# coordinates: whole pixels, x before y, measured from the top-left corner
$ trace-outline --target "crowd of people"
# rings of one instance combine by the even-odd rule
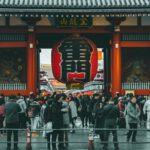
[[[42,128],[43,130],[43,135],[47,140],[47,146],[48,150],[50,150],[52,144],[53,150],[57,149],[56,143],[58,143],[58,149],[65,149],[69,146],[68,135],[68,131],[75,134],[75,127],[77,118],[80,118],[82,126],[82,128],[87,128],[91,125],[93,125],[95,134],[98,134],[103,145],[103,149],[107,150],[108,143],[108,139],[111,131],[112,132],[114,145],[115,150],[119,149],[117,132],[117,128],[126,128],[129,130],[126,139],[128,143],[131,138],[132,142],[136,142],[137,129],[139,124],[147,121],[147,129],[150,130],[150,100],[146,100],[143,96],[135,96],[132,94],[128,94],[124,96],[120,96],[120,94],[116,92],[116,97],[112,99],[111,95],[106,95],[103,93],[96,93],[90,96],[83,93],[78,93],[75,95],[70,94],[68,95],[62,92],[54,92],[51,96],[50,94],[38,93],[37,92],[36,97],[32,91],[28,97],[24,97],[19,94],[15,96],[10,96],[7,102],[5,101],[3,93],[0,96],[0,134],[2,135],[6,133],[2,128],[6,127],[7,135],[7,150],[11,150],[11,138],[12,132],[14,135],[14,150],[18,150],[18,130],[12,130],[15,129],[26,129],[30,125],[33,133],[37,131],[37,129]]]

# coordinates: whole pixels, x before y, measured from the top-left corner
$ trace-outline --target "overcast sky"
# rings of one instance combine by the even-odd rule
[[[51,49],[42,49],[40,55],[40,63],[43,64],[51,64]]]

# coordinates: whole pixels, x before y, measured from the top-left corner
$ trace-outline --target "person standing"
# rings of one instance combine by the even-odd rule
[[[0,129],[2,129],[4,127],[3,122],[4,122],[5,114],[4,107],[5,101],[2,94],[1,96],[0,94]],[[1,130],[0,131],[0,135],[4,136],[3,135],[3,132],[5,131]]]
[[[75,133],[75,129],[74,131],[75,126],[75,122],[78,116],[77,111],[77,107],[75,103],[72,98],[73,97],[68,97],[69,106],[70,110],[69,114],[72,126],[72,130],[71,133]]]
[[[127,136],[127,142],[129,142],[131,135],[132,137],[132,142],[136,142],[137,129],[139,121],[140,121],[140,109],[138,105],[137,104],[137,100],[135,96],[133,96],[127,106],[127,111],[126,109],[127,113],[127,117],[129,125],[129,129],[130,128],[128,133]]]
[[[147,129],[150,130],[150,100],[147,100],[144,105],[143,110],[144,116],[146,113],[147,117]]]
[[[45,129],[49,131],[45,131],[46,135],[47,143],[47,149],[50,150],[50,144],[52,131],[52,127],[51,130],[49,126],[48,128],[48,124],[50,126],[52,123],[52,103],[53,101],[52,100],[48,100],[46,106],[46,108],[42,111],[44,111],[43,116],[44,121],[45,125]]]
[[[8,128],[7,133],[7,150],[10,150],[11,148],[11,136],[13,132],[14,138],[14,150],[18,150],[18,132],[19,131],[15,130],[19,128],[19,113],[21,110],[20,106],[18,106],[20,105],[16,103],[16,98],[13,96],[11,96],[8,103],[5,104],[5,114],[6,124],[6,128]],[[11,130],[12,129],[14,130]]]
[[[63,129],[63,114],[61,108],[62,110],[62,101],[63,97],[62,94],[57,94],[55,97],[55,99],[52,105],[52,115],[53,113],[52,126],[53,130],[52,137],[52,144],[53,150],[56,150],[56,140],[58,136],[58,148],[61,150],[61,149],[65,149],[65,148],[62,142],[63,140],[63,132],[62,127]]]
[[[69,127],[70,122],[69,115],[69,105],[67,101],[66,100],[66,96],[63,92],[62,96],[63,94],[62,109],[61,110],[63,114],[63,127],[65,130],[63,132],[64,136],[62,137],[64,137],[63,141],[66,147],[67,145],[68,147],[69,142],[68,144],[68,130],[67,130]]]
[[[24,100],[24,97],[20,95],[18,95],[18,99],[17,102],[19,105],[21,109],[21,112],[19,112],[19,127],[22,128],[26,128],[26,124],[27,118],[26,114],[27,106]]]
[[[100,96],[99,100],[97,102],[94,107],[95,117],[95,128],[100,130],[95,130],[95,133],[98,134],[102,143],[104,142],[104,130],[102,130],[104,127],[104,115],[103,114],[104,102],[102,102],[102,97]]]
[[[88,111],[88,97],[86,95],[82,95],[80,99],[81,99],[80,104],[81,102],[81,111],[80,118],[81,116],[82,125],[83,129],[85,126],[87,129],[88,125],[88,114],[89,116]]]
[[[108,103],[105,107],[104,105],[103,112],[103,114],[105,118],[104,128],[109,129],[105,131],[104,141],[105,143],[103,149],[106,150],[107,150],[108,142],[107,144],[109,136],[110,134],[108,133],[112,132],[113,136],[113,138],[114,146],[115,150],[119,150],[118,142],[117,131],[117,120],[119,117],[120,116],[118,106],[117,107],[114,103],[114,100],[111,98],[110,98]]]

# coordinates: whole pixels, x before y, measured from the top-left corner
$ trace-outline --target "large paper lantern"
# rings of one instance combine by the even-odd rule
[[[95,44],[90,40],[86,38],[77,36],[71,36],[73,37],[69,37],[55,44],[55,45],[52,50],[52,59],[51,57],[52,63],[52,69],[54,77],[59,81],[65,83],[73,83],[77,82],[84,83],[93,80],[97,72],[98,61],[98,57],[97,48]]]

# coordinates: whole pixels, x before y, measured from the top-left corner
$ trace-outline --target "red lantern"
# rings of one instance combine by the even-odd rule
[[[77,36],[73,36],[63,40],[55,45],[52,50],[52,69],[54,77],[59,81],[65,83],[71,83],[78,82],[83,83],[88,82],[93,80],[97,72],[98,61],[98,57],[97,48],[95,44],[90,40],[86,38]]]

